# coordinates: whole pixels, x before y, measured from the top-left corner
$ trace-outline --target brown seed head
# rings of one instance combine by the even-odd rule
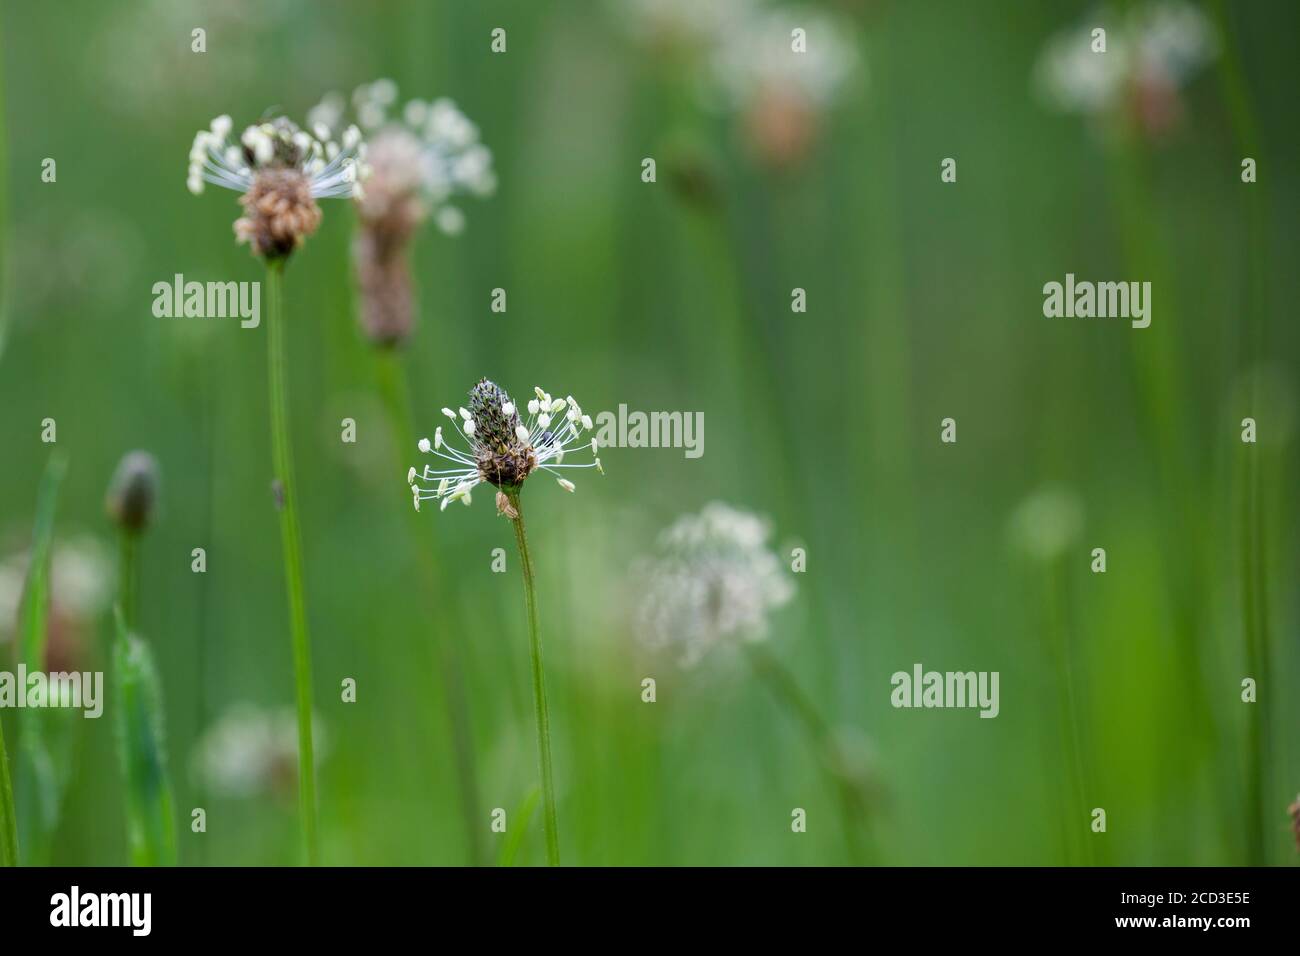
[[[256,171],[251,187],[239,199],[245,214],[235,222],[234,227],[238,242],[249,242],[254,254],[268,258],[279,258],[289,255],[303,240],[317,229],[321,220],[321,211],[312,196],[308,178],[299,169],[272,167]]]

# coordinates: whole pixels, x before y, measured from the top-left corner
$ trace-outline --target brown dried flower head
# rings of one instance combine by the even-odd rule
[[[361,196],[361,181],[368,174],[364,143],[357,127],[350,127],[336,143],[324,129],[317,129],[314,137],[284,117],[246,127],[237,144],[230,143],[231,119],[222,115],[197,134],[191,151],[187,185],[191,192],[200,194],[206,182],[239,191],[244,214],[233,224],[238,241],[248,243],[255,254],[272,260],[287,256],[320,226],[321,214],[317,199]]]

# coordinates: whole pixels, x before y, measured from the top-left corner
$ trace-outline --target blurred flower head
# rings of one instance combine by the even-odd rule
[[[240,192],[244,215],[234,223],[238,242],[248,242],[255,254],[269,258],[285,257],[318,228],[321,215],[316,199],[355,197],[362,193],[361,181],[368,175],[365,144],[357,127],[348,127],[337,142],[320,134],[328,132],[320,128],[314,136],[283,117],[247,126],[235,145],[228,140],[232,127],[229,115],[215,118],[208,129],[197,132],[191,149],[187,186],[194,195],[202,194],[206,182]]]
[[[497,188],[490,150],[479,141],[479,129],[448,99],[411,100],[399,108],[397,87],[391,80],[381,79],[357,88],[351,98],[357,121],[368,141],[368,175],[364,193],[355,198],[359,224],[352,251],[359,289],[359,319],[363,333],[373,343],[384,346],[403,345],[414,328],[414,299],[406,251],[414,232],[430,217],[442,233],[456,235],[464,229],[465,215],[451,200],[463,194],[486,198]],[[308,113],[309,123],[326,135],[342,126],[347,108],[343,95],[332,92]]]
[[[1082,531],[1084,516],[1083,506],[1077,494],[1067,486],[1053,484],[1043,486],[1024,499],[1013,512],[1008,523],[1008,535],[1011,543],[1017,550],[1035,560],[1050,561],[1062,555],[1077,539]]]
[[[815,139],[823,116],[851,77],[863,68],[847,25],[832,15],[808,7],[779,7],[756,8],[726,28],[711,57],[711,76],[723,105],[741,115],[748,143],[760,160],[771,166],[789,167],[804,159]]]
[[[1183,0],[1155,0],[1132,7],[1122,18],[1106,10],[1097,11],[1080,24],[1060,32],[1048,41],[1035,68],[1035,83],[1047,102],[1062,111],[1118,120],[1150,138],[1157,138],[1176,127],[1184,114],[1181,91],[1201,68],[1213,60],[1218,52],[1218,37],[1212,24],[1200,10]],[[1094,52],[1092,31],[1099,27],[1107,29],[1106,52]]]
[[[613,15],[633,39],[656,51],[673,55],[687,55],[710,49],[718,42],[729,27],[739,22],[757,6],[758,0],[635,0],[611,0],[610,7]]]
[[[1298,853],[1300,850],[1300,794],[1297,794],[1296,800],[1287,808],[1292,821],[1292,825]]]
[[[93,630],[96,621],[110,604],[113,586],[113,564],[104,546],[95,538],[82,535],[54,542],[51,552],[45,662],[46,669],[53,672],[78,670],[87,633]],[[17,632],[18,618],[30,564],[30,553],[24,550],[10,555],[0,562],[0,644],[12,640]]]
[[[196,745],[192,761],[192,773],[197,782],[217,795],[240,798],[268,795],[286,798],[296,792],[298,767],[298,730],[295,712],[290,708],[266,710],[245,702],[234,705],[206,730]],[[329,746],[317,716],[313,718],[314,755],[318,767],[323,760]]]
[[[469,449],[458,448],[443,438],[443,426],[436,427],[433,439],[424,438],[417,444],[421,452],[443,459],[447,467],[409,469],[408,478],[417,511],[422,500],[439,499],[442,509],[457,499],[469,506],[473,488],[484,481],[498,488],[497,507],[511,518],[516,517],[503,492],[515,492],[534,471],[549,471],[566,491],[574,492],[575,484],[562,475],[569,469],[595,468],[603,474],[595,437],[583,438],[584,431],[591,431],[593,424],[572,396],[555,398],[537,386],[534,397],[527,402],[525,419],[509,395],[492,381],[483,378],[469,393],[469,408],[441,409]],[[566,455],[590,453],[592,461],[565,462]]]
[[[769,613],[791,601],[796,588],[780,559],[769,546],[770,526],[764,518],[715,501],[697,513],[681,517],[660,535],[655,554],[636,563],[632,583],[640,595],[634,615],[637,636],[649,650],[671,654],[683,668],[694,666],[714,647],[734,642],[762,640],[767,636]]]
[[[478,127],[447,97],[428,101],[413,99],[399,106],[397,86],[391,80],[381,79],[358,87],[351,96],[357,123],[370,144],[366,190],[356,201],[362,223],[407,234],[431,216],[437,228],[451,235],[462,231],[464,214],[450,202],[456,196],[488,197],[497,189],[491,150],[481,142]],[[347,108],[343,96],[332,92],[308,113],[309,123],[321,135],[341,128]]]
[[[109,484],[105,509],[120,529],[132,534],[137,534],[147,526],[156,507],[159,489],[159,471],[157,461],[151,453],[137,450],[126,454],[120,461]]]

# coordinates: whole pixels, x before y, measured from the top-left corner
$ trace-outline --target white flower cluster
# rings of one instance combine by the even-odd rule
[[[419,194],[438,228],[448,234],[458,234],[464,227],[464,213],[449,201],[456,195],[489,196],[497,189],[491,151],[481,143],[479,130],[449,98],[431,100],[412,99],[399,107],[397,86],[392,80],[382,79],[358,87],[351,96],[357,122],[371,144],[374,203],[396,202],[407,196]],[[338,129],[347,110],[343,95],[331,93],[309,113],[309,121],[326,129]],[[382,216],[384,208],[373,211]]]
[[[715,501],[698,513],[680,518],[660,536],[658,554],[637,564],[633,585],[641,591],[635,623],[639,638],[650,650],[672,654],[684,668],[696,665],[713,648],[731,642],[762,640],[767,636],[769,613],[791,601],[796,588],[776,552],[769,548],[770,526],[764,518]]]
[[[758,0],[616,0],[616,14],[636,40],[662,47],[696,52],[703,60],[702,96],[712,105],[745,111],[765,97],[778,96],[819,108],[827,106],[862,65],[849,25],[833,14],[810,7],[769,3]],[[805,50],[794,49],[794,30],[802,31]]]
[[[296,169],[308,181],[311,198],[339,198],[362,195],[361,181],[370,173],[366,161],[366,145],[357,126],[351,126],[344,130],[339,141],[335,141],[327,128],[315,124],[310,134],[284,118],[251,125],[245,128],[237,143],[229,142],[233,122],[227,114],[214,118],[209,129],[196,132],[189,157],[187,188],[196,195],[202,193],[206,182],[243,193],[249,190],[257,173],[265,169]]]
[[[790,97],[817,108],[826,108],[860,67],[859,56],[846,27],[830,14],[808,8],[778,6],[756,10],[726,27],[723,41],[715,47],[711,65],[712,75],[726,102],[739,109],[746,109],[754,100],[767,96]],[[794,50],[792,35],[797,28],[804,32],[806,50]]]
[[[539,387],[535,387],[535,397],[527,402],[527,417],[521,415],[513,437],[519,444],[512,452],[530,460],[531,469],[546,471],[556,477],[559,486],[573,493],[577,487],[559,470],[593,468],[604,474],[595,437],[584,438],[583,433],[593,430],[593,421],[581,408],[573,397],[555,398]],[[420,471],[410,467],[407,478],[412,490],[415,509],[419,511],[421,500],[439,499],[441,511],[456,500],[471,505],[473,488],[485,481],[484,466],[501,452],[483,442],[471,412],[462,406],[456,410],[444,407],[441,412],[452,422],[451,426],[466,442],[468,450],[455,447],[444,437],[443,426],[436,427],[433,439],[423,438],[418,443],[419,451],[445,459],[452,467],[435,469],[427,465]],[[499,409],[505,420],[513,419],[517,412],[514,402],[506,400]],[[565,462],[566,455],[589,453],[593,459],[588,462]]]
[[[91,621],[108,607],[112,592],[112,564],[103,546],[97,539],[87,536],[80,536],[57,542],[52,547],[50,567],[51,604],[56,614],[80,621]],[[6,639],[15,630],[30,562],[30,554],[24,551],[10,556],[0,562],[0,639]]]
[[[216,794],[229,797],[248,797],[296,786],[298,751],[298,732],[295,712],[290,708],[265,710],[248,703],[235,704],[208,729],[197,743],[193,758],[192,771],[196,779]],[[328,745],[318,719],[313,718],[314,757],[319,766]]]
[[[1213,26],[1201,11],[1183,0],[1159,0],[1134,7],[1122,18],[1099,10],[1077,25],[1062,31],[1048,41],[1036,66],[1035,83],[1048,102],[1062,111],[1092,114],[1105,112],[1117,106],[1127,95],[1145,86],[1176,91],[1186,85],[1191,77],[1218,54],[1218,38]],[[1094,52],[1092,30],[1106,28],[1106,52]]]

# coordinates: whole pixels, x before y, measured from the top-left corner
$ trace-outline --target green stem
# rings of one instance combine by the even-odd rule
[[[119,558],[118,581],[119,593],[118,600],[127,629],[132,632],[137,631],[136,602],[137,578],[135,537],[132,532],[124,529],[119,534]]]
[[[1259,695],[1247,712],[1246,838],[1249,864],[1266,865],[1268,858],[1265,821],[1266,766],[1272,738],[1270,711],[1271,676],[1266,531],[1263,502],[1263,467],[1258,446],[1243,445],[1242,506],[1240,540],[1242,552],[1241,598],[1246,661],[1249,675],[1255,679]],[[1270,306],[1267,279],[1270,255],[1267,214],[1270,208],[1267,172],[1257,182],[1241,185],[1246,216],[1248,276],[1244,299],[1247,303],[1244,342],[1248,370],[1250,409],[1257,409],[1259,397],[1260,364],[1268,359],[1267,330]],[[1253,157],[1261,169],[1265,166],[1248,84],[1224,0],[1218,0],[1212,9],[1224,44],[1219,62],[1224,97],[1242,157]]]
[[[518,489],[505,492],[515,515],[512,520],[520,553],[529,628],[532,678],[544,807],[544,824],[548,865],[557,867],[560,863],[551,755],[549,717],[546,696],[536,601],[534,572],[526,534]]]
[[[1069,800],[1072,805],[1067,812],[1070,848],[1079,846],[1077,835],[1088,813],[1088,776],[1085,770],[1077,693],[1075,686],[1070,618],[1064,567],[1048,568],[1046,589],[1050,611],[1050,628],[1056,639],[1055,654],[1060,707],[1062,712],[1061,730],[1066,754]],[[1093,843],[1086,842],[1083,857],[1088,864],[1096,863]]]
[[[314,756],[312,730],[313,693],[309,637],[304,593],[301,548],[291,444],[287,395],[283,298],[283,258],[267,262],[268,310],[268,359],[274,472],[278,483],[277,502],[279,510],[296,687],[299,775],[298,780],[299,806],[308,865],[317,866],[319,858]]]
[[[18,862],[18,842],[14,796],[9,771],[9,765],[2,726],[0,726],[0,866],[16,866]]]
[[[863,822],[864,807],[861,795],[834,765],[834,743],[831,728],[813,702],[804,692],[788,669],[762,644],[750,642],[743,645],[746,655],[755,671],[766,683],[773,696],[793,714],[806,734],[820,765],[824,768],[836,789],[841,817],[841,824],[851,860],[855,863],[861,862],[863,857],[858,828]]]
[[[444,630],[435,630],[433,637],[444,682],[444,693],[459,783],[459,795],[471,862],[478,866],[486,861],[480,832],[478,775],[474,752],[472,728],[460,660]],[[398,442],[409,441],[416,433],[410,411],[409,389],[403,362],[393,350],[384,350],[379,356],[380,389],[388,413],[393,434]],[[433,551],[417,539],[416,550],[420,573],[431,607],[440,607],[438,592],[440,580]],[[409,522],[414,534],[420,529],[417,522]]]

